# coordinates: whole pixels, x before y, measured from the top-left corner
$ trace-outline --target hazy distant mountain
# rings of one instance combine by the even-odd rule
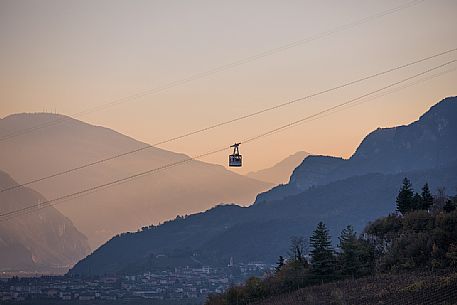
[[[266,190],[271,185],[235,173],[220,166],[197,161],[193,161],[182,165],[136,179],[131,182],[58,204],[56,208],[72,220],[76,227],[88,237],[91,247],[96,247],[118,233],[137,229],[142,226],[172,218],[177,216],[205,210],[221,202],[251,203],[258,192]],[[0,167],[9,172],[20,183],[121,153],[147,145],[107,128],[95,126],[70,118],[52,114],[39,113],[12,115],[0,120],[0,136],[55,120],[64,119],[60,124],[18,137],[0,144]],[[157,148],[152,148],[144,151],[126,156],[73,173],[31,185],[35,189],[50,199],[96,185],[188,158],[187,156]]]
[[[76,229],[70,220],[65,217],[54,208],[50,207],[35,213],[0,222],[0,271],[16,272],[20,271],[33,272],[65,272],[75,263],[89,253],[87,238]],[[28,188],[18,188],[13,191],[0,193],[0,209],[3,214],[33,204],[38,204],[46,200],[42,195]],[[18,185],[9,175],[0,170],[0,187],[3,188]]]
[[[231,256],[237,262],[260,261],[274,262],[278,255],[286,255],[290,237],[296,235],[309,236],[317,223],[322,220],[327,224],[334,239],[346,225],[351,224],[360,231],[368,222],[395,210],[395,198],[404,176],[410,178],[417,192],[426,181],[435,193],[438,187],[444,187],[454,194],[457,183],[457,98],[448,98],[433,107],[416,122],[406,126],[387,129],[379,129],[366,137],[350,161],[339,158],[319,156],[307,157],[293,173],[290,184],[275,188],[255,204],[249,207],[241,207],[234,205],[216,207],[205,212],[174,220],[157,227],[115,237],[76,265],[70,272],[78,274],[113,272],[127,272],[168,268],[181,265],[209,264],[220,265],[227,264]],[[279,194],[278,198],[270,199]]]
[[[278,199],[301,192],[312,186],[321,185],[356,175],[361,175],[369,173],[394,173],[431,168],[438,168],[457,160],[457,97],[450,97],[443,100],[434,106],[416,121],[408,125],[390,128],[379,128],[368,135],[359,146],[353,156],[347,160],[339,158],[323,156],[309,156],[294,170],[289,184],[276,187],[269,191],[261,194],[257,197],[256,202]]]
[[[286,158],[273,166],[269,168],[253,172],[248,173],[247,176],[255,179],[268,182],[276,185],[279,184],[283,184],[288,182],[292,171],[310,154],[304,151],[300,151]]]

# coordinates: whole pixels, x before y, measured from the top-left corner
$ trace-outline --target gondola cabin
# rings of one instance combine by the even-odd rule
[[[235,144],[230,147],[233,147],[234,149],[233,154],[229,155],[229,166],[232,167],[241,167],[242,165],[242,155],[240,155],[239,151],[239,147],[240,143],[235,143]]]

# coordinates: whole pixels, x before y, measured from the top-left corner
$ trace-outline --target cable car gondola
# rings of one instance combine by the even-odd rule
[[[242,155],[239,154],[239,145],[242,143],[234,143],[236,144],[229,146],[234,148],[233,154],[229,155],[229,166],[232,167],[241,167],[242,165]]]

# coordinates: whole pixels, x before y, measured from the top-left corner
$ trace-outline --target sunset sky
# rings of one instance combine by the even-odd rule
[[[409,2],[405,0],[235,1],[60,1],[36,1],[0,0],[0,118],[14,113],[47,111],[70,115],[137,93],[161,87],[175,81],[303,39],[315,36],[337,27]],[[210,125],[307,95],[437,53],[457,47],[457,0],[425,0],[398,12],[284,51],[162,91],[84,115],[74,117],[93,124],[105,126],[150,144]],[[432,105],[447,96],[457,95],[457,74],[455,70],[441,76],[344,111],[339,112],[240,147],[246,165],[239,172],[244,173],[270,166],[287,156],[301,150],[312,153],[349,157],[366,134],[377,128],[405,124],[415,120]],[[161,146],[165,149],[195,155],[243,140],[379,88],[457,57],[457,51],[445,56],[381,77],[195,136]],[[217,154],[203,161],[226,165],[226,154]],[[456,63],[436,72],[457,68]],[[27,141],[28,134],[13,141]]]

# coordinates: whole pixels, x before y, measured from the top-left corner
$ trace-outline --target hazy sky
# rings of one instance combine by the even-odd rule
[[[68,115],[142,91],[156,88],[197,73],[329,30],[341,25],[408,2],[401,0],[229,1],[44,1],[0,0],[0,117],[19,112],[39,112],[45,109]],[[457,0],[427,0],[408,9],[356,27],[181,86],[77,118],[94,124],[106,126],[148,143],[152,143],[322,90],[457,46]],[[373,101],[300,126],[241,147],[245,162],[241,173],[267,167],[300,149],[314,153],[349,157],[366,134],[378,127],[387,127],[411,122],[432,105],[448,95],[457,95],[457,75],[456,71]],[[218,148],[263,132],[378,88],[437,64],[457,57],[456,53],[435,60],[251,119],[162,146],[162,148],[194,155]],[[225,165],[227,158],[224,153],[204,160]]]

